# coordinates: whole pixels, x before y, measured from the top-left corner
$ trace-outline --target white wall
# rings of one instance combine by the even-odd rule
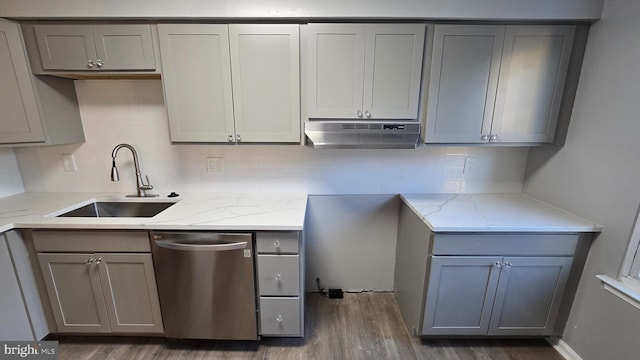
[[[329,194],[393,194],[403,192],[520,192],[528,148],[438,147],[426,147],[415,150],[321,150],[295,145],[217,145],[171,144],[163,99],[161,82],[157,80],[84,80],[75,82],[86,139],[83,144],[15,149],[27,191],[52,191],[59,192],[106,191],[133,192],[136,188],[130,153],[126,150],[120,150],[117,161],[122,181],[115,183],[110,181],[111,153],[114,146],[122,142],[132,144],[139,153],[143,175],[147,174],[160,195],[173,191],[258,192]],[[206,157],[222,157],[223,174],[207,173]],[[76,172],[63,171],[62,154],[73,154],[78,168]],[[472,157],[473,169],[465,174],[465,155]]]
[[[640,152],[638,147],[640,136],[640,102],[638,96],[640,89],[640,2],[632,0],[606,1],[602,19],[591,28],[566,144],[562,149],[531,149],[524,189],[525,193],[602,224],[605,230],[592,245],[565,332],[565,341],[585,360],[614,359],[624,360],[638,359],[640,355],[640,342],[636,341],[640,322],[640,311],[605,290],[594,275],[599,274],[617,275],[626,249],[640,200]]]
[[[249,18],[285,18],[289,17],[302,18],[314,17],[327,18],[384,18],[477,19],[598,19],[601,13],[603,0],[434,0],[325,0],[321,1],[305,0],[217,0],[213,1],[191,0],[174,1],[170,0],[75,0],[53,1],[31,0],[1,0],[0,5],[0,17],[60,17],[64,18],[83,17],[105,18],[114,17],[143,18],[226,18],[232,17]]]
[[[0,198],[24,192],[23,184],[14,152],[13,148],[0,148]]]

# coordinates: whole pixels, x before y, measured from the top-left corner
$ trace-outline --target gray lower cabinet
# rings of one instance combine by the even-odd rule
[[[48,330],[33,271],[29,264],[29,254],[19,233],[15,231],[0,234],[0,310],[0,341],[37,341],[48,335]]]
[[[432,256],[422,331],[423,335],[551,335],[554,323],[561,302],[572,262],[572,257],[507,257],[473,256]]]
[[[259,333],[263,336],[283,336],[302,337],[304,332],[304,249],[302,237],[300,232],[256,232],[258,293],[259,297],[259,318],[260,322]]]
[[[400,310],[411,332],[417,336],[443,335],[480,336],[546,336],[561,334],[582,267],[590,237],[567,233],[523,233],[511,232],[481,233],[463,232],[435,233],[406,205],[402,203],[400,212],[395,271],[394,290]]]
[[[39,262],[58,332],[65,333],[162,333],[163,329],[152,259],[149,249],[147,232],[93,231],[33,231],[33,237]],[[95,248],[96,252],[70,253],[75,249],[88,249]],[[106,239],[111,239],[111,244],[100,244]]]

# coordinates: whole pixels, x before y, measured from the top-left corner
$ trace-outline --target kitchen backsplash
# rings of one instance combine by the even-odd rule
[[[23,184],[14,152],[13,148],[0,148],[0,197],[8,196],[19,193],[24,192]]]
[[[117,160],[121,181],[116,183],[110,181],[111,151],[118,143],[129,143],[138,150],[143,175],[148,175],[157,193],[166,194],[172,191],[257,192],[328,194],[373,194],[423,192],[521,192],[528,148],[428,146],[413,150],[322,150],[293,145],[249,145],[171,144],[160,80],[76,80],[76,86],[86,140],[84,144],[44,147],[15,148],[25,190],[61,192],[105,191],[132,192],[136,189],[131,155],[126,149],[119,152]],[[17,175],[2,175],[0,195],[8,183],[9,190],[15,186]],[[62,155],[73,155],[76,171],[66,171]],[[11,152],[8,161],[4,161],[4,152],[0,152],[0,169],[9,168],[1,174],[11,173]]]

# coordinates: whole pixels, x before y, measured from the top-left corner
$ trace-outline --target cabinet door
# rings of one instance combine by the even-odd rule
[[[481,137],[490,133],[500,65],[500,61],[504,35],[505,26],[437,25],[434,32],[434,42],[428,98],[425,139],[427,143],[475,143],[488,142]]]
[[[0,143],[41,142],[45,141],[44,134],[35,96],[34,85],[31,81],[31,76],[23,46],[18,25],[14,23],[0,20],[0,85],[0,134]]]
[[[93,34],[95,42],[97,57],[102,63],[100,70],[155,70],[155,61],[152,42],[150,25],[139,25],[99,25],[93,26]]]
[[[309,24],[304,27],[304,67],[306,110],[306,117],[311,118],[346,118],[359,119],[358,114],[362,114],[366,25],[362,24]]]
[[[573,258],[569,257],[510,257],[504,259],[496,294],[489,332],[490,335],[552,335],[554,325],[563,295]]]
[[[525,142],[540,143],[553,141],[569,63],[575,28],[574,26],[507,26],[492,129],[490,134],[498,136],[494,142]]]
[[[32,331],[29,316],[23,299],[23,295],[20,286],[6,242],[4,234],[0,234],[0,290],[0,307],[3,311],[0,311],[0,341],[37,341]]]
[[[223,142],[234,141],[235,136],[228,31],[228,26],[219,24],[159,24],[158,28],[163,70],[162,78],[170,128],[171,140],[177,142]]]
[[[119,332],[163,333],[163,329],[159,302],[151,254],[104,254],[100,253],[95,256],[102,259],[98,265],[100,280],[110,321],[112,332]]]
[[[57,327],[57,332],[89,333],[110,332],[107,313],[98,273],[98,268],[95,262],[88,263],[89,259],[94,259],[94,254],[58,254],[40,253],[38,257]]]
[[[243,24],[229,24],[234,110],[237,142],[300,142],[300,133],[299,25],[295,24],[274,25],[270,24],[251,25]]]
[[[371,24],[367,25],[363,100],[362,109],[366,118],[381,119],[417,119],[421,79],[425,29],[424,24]]]
[[[433,256],[431,260],[422,333],[422,335],[483,335],[487,333],[489,325],[492,307],[499,276],[499,267],[495,265],[500,263],[502,257],[489,257]]]
[[[97,58],[93,35],[92,26],[88,25],[36,25],[35,30],[37,41],[42,63],[43,69],[50,70],[91,70],[96,68],[89,65],[89,61],[95,61]]]

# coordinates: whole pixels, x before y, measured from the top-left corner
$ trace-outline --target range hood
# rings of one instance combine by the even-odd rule
[[[368,122],[358,121],[310,121],[305,123],[305,133],[307,140],[307,145],[316,148],[339,148],[362,149],[415,149],[417,145],[420,135],[420,124],[415,122],[379,122],[372,121]]]

